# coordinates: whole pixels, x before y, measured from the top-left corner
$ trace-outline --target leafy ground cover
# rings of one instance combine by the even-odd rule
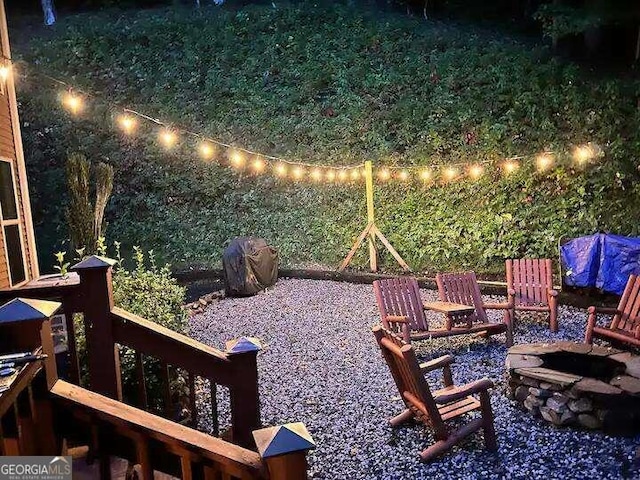
[[[154,145],[155,131],[145,130],[136,139],[126,139],[113,130],[111,113],[96,101],[76,120],[61,111],[49,82],[28,73],[38,71],[61,77],[86,90],[103,93],[113,101],[207,134],[222,141],[295,160],[326,164],[355,164],[369,158],[377,164],[418,165],[494,160],[551,149],[561,151],[590,140],[602,146],[607,154],[598,164],[582,171],[564,163],[543,176],[526,167],[506,179],[492,172],[479,181],[429,186],[390,182],[376,185],[377,222],[396,248],[416,270],[472,267],[485,272],[501,272],[505,256],[555,255],[558,238],[608,230],[629,235],[639,235],[640,193],[637,153],[640,148],[640,83],[634,79],[594,78],[587,72],[553,59],[546,47],[480,29],[340,6],[278,4],[278,8],[260,6],[134,11],[108,11],[65,17],[52,32],[28,28],[31,18],[18,19],[12,36],[17,56],[26,62],[18,85],[34,214],[43,266],[52,263],[50,254],[67,235],[64,219],[64,162],[68,152],[80,151],[89,158],[113,163],[116,172],[114,196],[107,210],[108,238],[154,249],[161,259],[180,266],[217,264],[225,244],[236,235],[262,235],[278,248],[286,265],[337,264],[366,222],[362,185],[312,185],[235,173],[222,165],[201,162],[188,142],[169,154]],[[364,265],[364,250],[355,262]]]

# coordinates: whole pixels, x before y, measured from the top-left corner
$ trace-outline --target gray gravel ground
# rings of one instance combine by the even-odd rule
[[[222,300],[191,319],[191,336],[205,343],[222,349],[225,341],[242,335],[259,337],[265,346],[258,358],[262,417],[265,426],[297,421],[304,422],[318,446],[310,454],[310,477],[316,479],[499,479],[597,479],[640,478],[640,472],[633,461],[640,438],[614,438],[591,432],[569,429],[557,429],[520,411],[506,397],[504,334],[489,341],[465,336],[413,343],[422,361],[448,353],[455,355],[454,382],[461,384],[486,376],[497,383],[491,394],[499,445],[498,453],[484,451],[482,435],[478,434],[429,465],[419,462],[417,453],[434,441],[430,431],[418,425],[393,430],[386,421],[404,407],[370,329],[380,320],[371,286],[327,281],[281,279],[275,287],[254,297]],[[552,335],[544,321],[526,317],[519,322],[515,335],[515,343],[563,340],[582,341],[587,312],[563,305],[560,309],[560,332]],[[228,422],[228,402],[220,397],[221,423]],[[424,300],[437,300],[436,291],[422,290]],[[429,378],[431,386],[439,386],[440,377],[432,374]]]

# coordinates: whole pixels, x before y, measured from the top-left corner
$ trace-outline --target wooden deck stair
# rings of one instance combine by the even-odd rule
[[[100,479],[100,472],[98,463],[89,461],[88,456],[88,446],[78,447],[69,450],[68,455],[72,456],[73,480],[96,480]],[[130,462],[122,458],[116,457],[110,457],[110,475],[112,480],[129,479],[135,476],[140,479],[143,478],[142,470],[139,464],[133,467],[135,474],[131,476]],[[153,480],[175,480],[178,478],[161,472],[153,471]]]

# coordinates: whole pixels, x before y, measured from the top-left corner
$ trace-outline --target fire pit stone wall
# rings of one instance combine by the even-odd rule
[[[560,342],[551,344],[528,344],[511,347],[506,358],[506,365],[509,377],[509,397],[530,413],[556,426],[575,426],[590,429],[599,429],[613,435],[631,435],[640,431],[640,356],[610,348],[567,342]]]

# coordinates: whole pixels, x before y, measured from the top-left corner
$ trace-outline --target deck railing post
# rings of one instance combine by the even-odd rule
[[[116,261],[107,258],[96,256],[90,256],[72,267],[78,274],[80,278],[80,285],[79,298],[84,318],[90,389],[101,394],[118,400],[122,400],[120,365],[118,348],[114,341],[113,326],[111,314],[114,304],[112,286],[112,268]]]
[[[260,427],[260,408],[258,384],[257,354],[261,349],[258,339],[247,337],[241,337],[226,343],[226,351],[232,364],[233,382],[229,385],[232,429],[232,436],[233,442],[246,448],[253,448],[254,444],[252,435],[252,431]]]
[[[306,455],[308,450],[315,448],[315,443],[303,423],[291,423],[280,426],[264,428],[253,432],[254,439],[259,453],[267,465],[270,477],[279,480],[304,480],[308,478],[307,472],[308,466]]]

